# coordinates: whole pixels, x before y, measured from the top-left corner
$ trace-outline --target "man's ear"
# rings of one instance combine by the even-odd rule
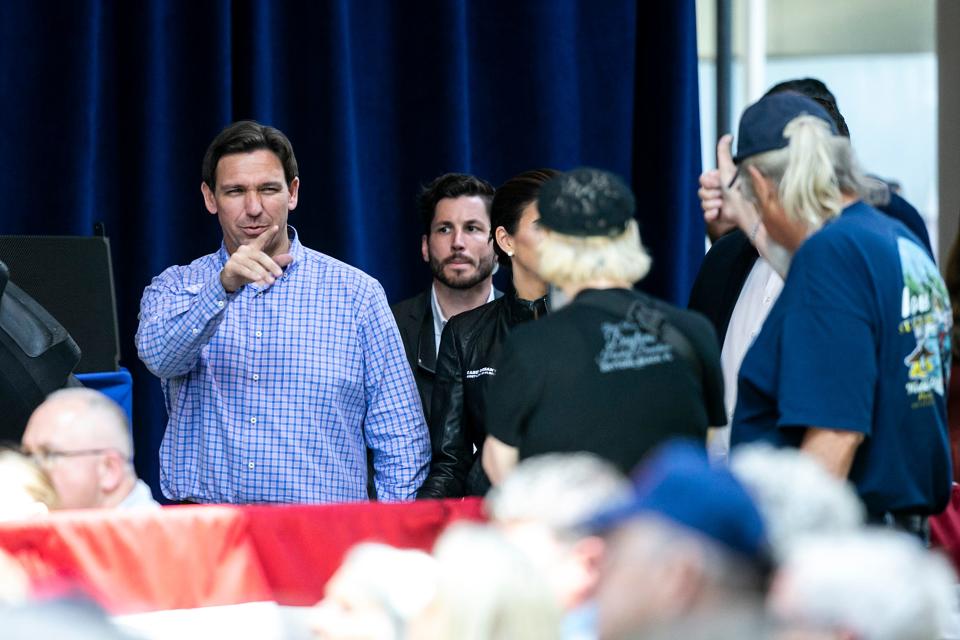
[[[773,184],[754,166],[750,164],[747,168],[753,187],[754,192],[757,196],[758,204],[764,204],[769,203],[773,195]]]
[[[291,182],[289,186],[288,210],[293,210],[296,208],[298,201],[300,180],[299,177],[295,177]]]
[[[209,213],[213,214],[217,214],[218,211],[215,197],[213,192],[205,182],[201,182],[201,190],[204,200],[205,205]]]
[[[100,466],[100,486],[103,493],[108,494],[116,490],[122,481],[124,476],[127,463],[117,452],[111,450],[104,454],[101,459]]]
[[[425,233],[422,237],[421,250],[423,261],[429,263],[429,254],[428,237]]]

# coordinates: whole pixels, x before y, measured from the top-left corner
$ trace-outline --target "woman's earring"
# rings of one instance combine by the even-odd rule
[[[512,258],[514,254],[514,252],[512,251],[507,251],[506,254],[507,256]]]

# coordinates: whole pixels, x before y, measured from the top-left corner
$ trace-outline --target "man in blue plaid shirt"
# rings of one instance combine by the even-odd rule
[[[298,201],[299,179],[292,147],[281,131],[245,120],[227,127],[211,144],[204,158],[202,192],[208,212],[217,215],[223,232],[222,248],[185,266],[172,266],[156,277],[144,292],[136,341],[140,358],[162,382],[169,418],[160,451],[162,493],[180,501],[243,503],[312,503],[366,500],[366,447],[372,449],[377,493],[381,500],[411,500],[427,473],[431,449],[417,391],[382,286],[363,272],[303,246],[286,218]]]

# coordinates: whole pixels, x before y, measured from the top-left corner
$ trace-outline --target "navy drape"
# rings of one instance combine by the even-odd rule
[[[150,278],[172,263],[185,263],[217,248],[220,236],[216,218],[205,213],[199,193],[201,156],[212,137],[229,121],[250,117],[281,128],[294,143],[302,179],[300,204],[290,217],[305,244],[357,266],[381,280],[392,302],[423,288],[430,277],[419,257],[419,233],[413,202],[418,185],[445,171],[469,171],[497,183],[529,167],[590,165],[610,169],[630,179],[637,192],[642,235],[655,260],[643,288],[682,305],[702,255],[703,229],[694,191],[700,165],[694,0],[645,3],[634,0],[328,0],[323,2],[142,0],[7,1],[0,4],[0,120],[3,124],[0,186],[7,199],[0,223],[1,234],[90,234],[93,222],[104,220],[114,253],[123,363],[134,372],[137,470],[156,487],[158,446],[166,419],[158,382],[138,363],[133,342],[140,295]]]

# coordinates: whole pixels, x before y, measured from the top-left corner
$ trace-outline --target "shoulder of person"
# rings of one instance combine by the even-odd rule
[[[646,296],[651,305],[662,313],[665,319],[689,336],[697,336],[701,335],[715,338],[715,331],[713,325],[704,314],[696,311],[679,307],[660,299],[650,296]]]
[[[415,315],[420,316],[424,315],[430,306],[430,288],[428,288],[413,296],[400,301],[396,302],[391,305],[391,310],[396,317],[399,318],[409,315]]]
[[[344,286],[350,286],[360,290],[364,290],[371,286],[382,289],[378,280],[360,269],[321,252],[303,247],[305,267],[316,269],[326,278],[333,278],[339,287],[341,282]]]
[[[172,265],[161,272],[155,280],[167,282],[177,282],[187,286],[205,283],[213,272],[219,272],[221,268],[218,252],[199,257],[186,265]]]
[[[448,324],[459,336],[467,337],[492,326],[491,324],[503,310],[506,298],[501,297],[472,309],[453,316],[448,320]]]

